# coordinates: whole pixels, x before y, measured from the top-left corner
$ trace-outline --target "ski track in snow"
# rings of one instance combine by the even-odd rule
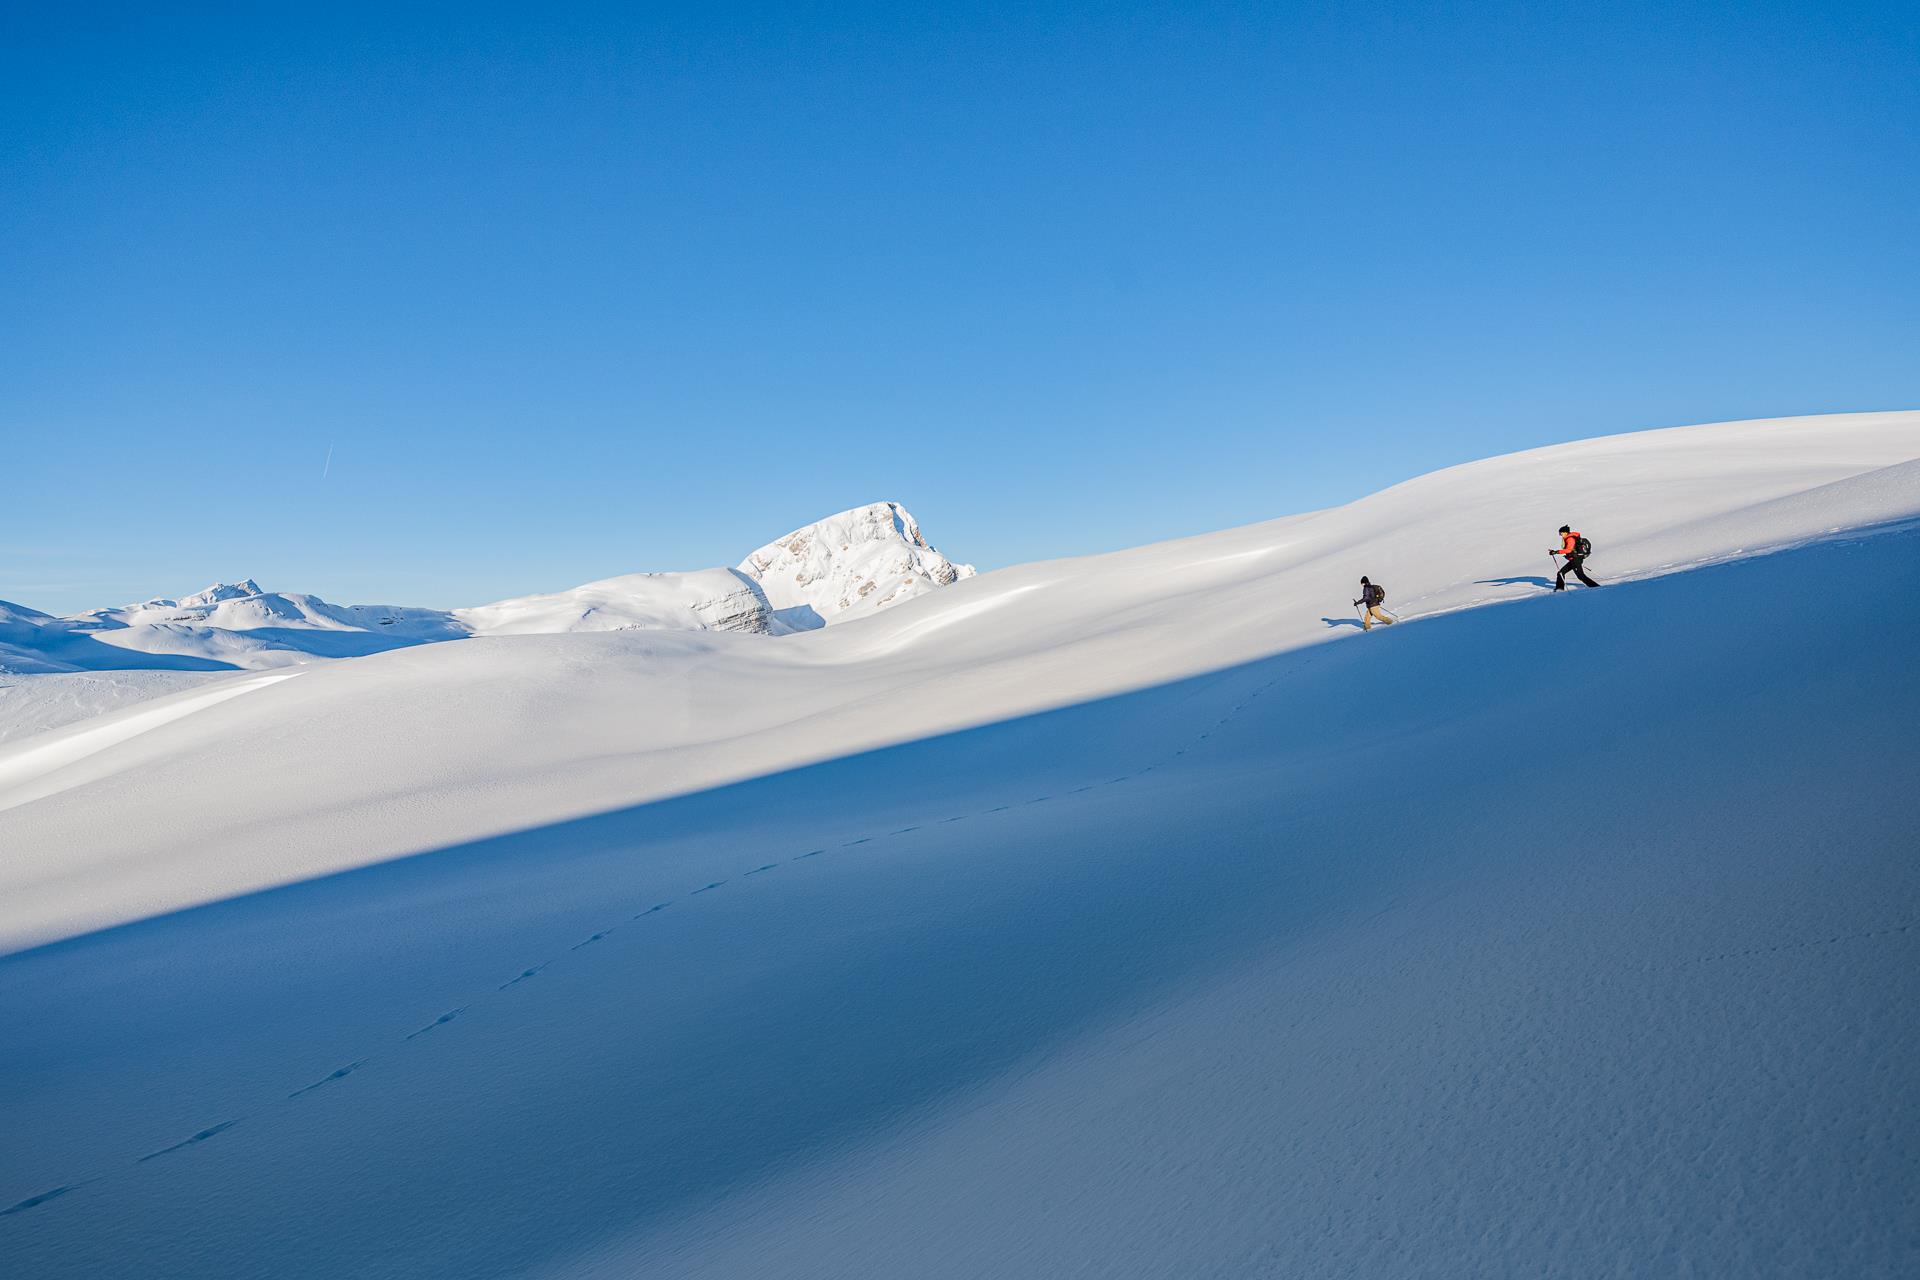
[[[34,1195],[0,1211],[0,1219],[43,1206],[80,1188],[111,1181],[138,1166],[207,1142],[243,1123],[300,1100],[381,1061],[462,1016],[485,1001],[519,987],[570,955],[605,939],[625,925],[636,924],[683,901],[730,886],[731,878],[710,882],[679,897],[657,902],[597,931],[559,953],[522,969],[510,979],[474,996],[471,1001],[443,1013],[380,1050],[341,1065],[306,1086],[211,1125],[174,1144],[100,1170],[91,1175]],[[832,849],[813,849],[759,865],[737,878],[744,880],[836,852],[870,846],[934,826],[968,821],[1052,801],[1057,797],[1051,793],[981,810],[860,836]],[[1249,709],[1255,701],[1281,681],[1276,676],[1254,688],[1182,746],[1137,770],[1063,792],[1065,796],[1079,795],[1136,781],[1180,758]],[[1311,665],[1315,659],[1307,657],[1301,666]]]

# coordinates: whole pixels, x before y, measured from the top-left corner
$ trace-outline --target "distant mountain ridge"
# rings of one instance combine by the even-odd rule
[[[727,631],[779,636],[861,617],[972,575],[973,566],[954,564],[928,544],[915,518],[896,502],[882,502],[845,511],[795,530],[752,553],[738,567],[621,575],[572,588],[450,610],[383,605],[336,605],[312,594],[266,591],[250,578],[193,593],[63,617],[0,601],[0,673],[24,674],[147,669],[207,671],[272,668],[466,637],[626,630]]]

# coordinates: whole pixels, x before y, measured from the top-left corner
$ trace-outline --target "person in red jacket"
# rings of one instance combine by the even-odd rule
[[[1554,591],[1565,590],[1565,576],[1571,571],[1585,586],[1594,587],[1601,585],[1589,577],[1584,570],[1584,563],[1590,551],[1590,544],[1579,532],[1571,530],[1569,526],[1563,525],[1559,530],[1563,540],[1562,547],[1557,551],[1550,550],[1550,555],[1560,555],[1566,559],[1556,576]]]

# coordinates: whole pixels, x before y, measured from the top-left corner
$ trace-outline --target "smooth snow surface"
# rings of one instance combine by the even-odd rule
[[[0,1273],[38,1276],[894,1276],[1911,1275],[1920,1261],[1914,1191],[1920,916],[1912,627],[1920,567],[1920,414],[1699,427],[1594,441],[1453,468],[1340,508],[1151,548],[985,574],[874,617],[796,637],[646,632],[476,639],[327,664],[133,734],[38,777],[66,788],[0,812],[0,931],[21,952],[1,960]],[[1591,535],[1602,590],[1469,610],[1534,595],[1560,522]],[[1361,637],[1346,604],[1365,571],[1411,623]],[[26,740],[16,752],[119,726],[137,709]]]

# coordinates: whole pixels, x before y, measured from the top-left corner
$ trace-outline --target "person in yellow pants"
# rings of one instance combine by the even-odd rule
[[[1370,582],[1369,578],[1363,575],[1360,580],[1362,591],[1361,598],[1353,602],[1357,607],[1364,606],[1361,617],[1363,630],[1370,630],[1373,622],[1377,621],[1384,625],[1391,625],[1395,620],[1384,612],[1380,606],[1384,603],[1385,593],[1383,588]]]

